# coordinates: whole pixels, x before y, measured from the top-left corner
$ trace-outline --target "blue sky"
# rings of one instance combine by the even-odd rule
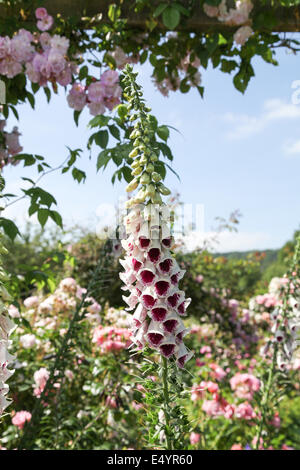
[[[195,89],[188,94],[170,93],[169,98],[163,97],[155,88],[150,77],[151,69],[147,64],[136,69],[140,72],[139,80],[144,88],[145,96],[160,122],[176,127],[181,133],[172,132],[170,142],[175,157],[173,166],[182,179],[180,183],[171,173],[167,178],[167,185],[180,193],[182,201],[189,204],[204,204],[204,230],[209,236],[216,216],[227,217],[234,209],[240,209],[242,216],[238,234],[221,234],[218,250],[233,250],[278,248],[289,238],[300,223],[299,198],[300,150],[300,104],[292,104],[292,83],[300,78],[299,58],[282,50],[278,54],[279,66],[275,67],[258,59],[254,61],[255,74],[244,96],[234,89],[231,76],[212,69],[202,71],[202,83],[205,87],[204,100]],[[24,152],[42,154],[52,166],[60,164],[67,155],[66,146],[85,149],[87,139],[90,133],[87,127],[90,116],[87,110],[82,114],[78,129],[74,124],[71,110],[67,105],[63,89],[48,105],[43,93],[39,92],[35,112],[27,105],[19,106],[21,139]],[[99,209],[100,204],[117,204],[119,197],[124,194],[124,184],[116,183],[113,188],[110,180],[114,169],[113,164],[104,172],[95,173],[97,152],[95,148],[90,161],[88,151],[84,151],[78,167],[86,171],[87,179],[85,185],[78,185],[70,175],[62,175],[58,172],[47,176],[41,181],[41,185],[55,196],[66,227],[78,223],[93,229],[103,222]],[[6,168],[7,191],[16,194],[20,185],[20,175],[36,179],[31,167],[24,169],[20,167]],[[20,202],[7,209],[6,215],[14,218],[23,226],[27,204]],[[16,123],[12,117],[8,122],[7,130]],[[196,233],[192,238],[194,242],[202,237]]]

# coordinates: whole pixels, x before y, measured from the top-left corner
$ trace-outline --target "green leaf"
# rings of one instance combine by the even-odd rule
[[[72,171],[72,175],[74,179],[75,180],[79,183],[80,183],[86,179],[86,173],[81,170],[75,167],[74,167]]]
[[[38,220],[41,226],[44,227],[45,223],[46,223],[49,216],[49,210],[47,209],[39,209],[37,214]]]
[[[107,130],[103,130],[96,133],[94,140],[97,145],[104,149],[106,148],[108,143],[109,137],[108,131]]]
[[[56,211],[49,211],[49,214],[52,219],[59,227],[63,228],[63,224],[61,215]]]
[[[133,178],[132,174],[131,176],[131,171],[132,171],[130,167],[124,166],[123,168],[122,166],[122,170],[121,168],[124,178],[128,184]]]
[[[120,132],[117,126],[113,125],[109,125],[108,127],[111,134],[115,139],[120,140]]]
[[[146,62],[148,56],[148,52],[149,51],[145,50],[141,53],[140,58],[140,64],[142,64]]]
[[[119,7],[115,4],[110,4],[108,10],[108,18],[114,23],[120,16],[121,12],[120,7]]]
[[[97,160],[97,171],[99,171],[99,169],[103,167],[105,169],[108,163],[111,158],[110,151],[107,149],[106,149],[99,154]]]
[[[157,134],[162,140],[167,141],[169,137],[169,130],[167,126],[163,125],[162,125],[158,127],[156,131]]]
[[[238,65],[236,61],[232,60],[230,60],[222,59],[221,64],[221,70],[222,72],[231,73],[231,71],[235,69]]]
[[[155,10],[153,14],[154,19],[155,18],[159,16],[168,6],[168,4],[167,3],[163,3],[159,5]]]
[[[164,156],[168,158],[168,159],[172,161],[173,160],[173,156],[171,151],[169,147],[169,146],[162,142],[159,142],[158,145]]]
[[[28,100],[32,108],[33,110],[35,105],[35,100],[34,95],[27,91],[26,94]]]
[[[160,161],[156,161],[154,165],[155,171],[161,175],[163,179],[164,179],[166,175],[166,171],[164,162]]]
[[[93,128],[94,127],[102,127],[107,125],[111,118],[109,116],[101,115],[97,115],[99,116],[95,116],[89,123],[89,127]]]
[[[2,227],[6,235],[13,241],[17,235],[20,235],[18,228],[14,222],[9,219],[8,219],[1,217],[0,218],[0,227]]]
[[[43,87],[43,89],[47,99],[48,104],[51,98],[51,92],[49,88],[47,87]]]
[[[168,28],[172,30],[176,28],[178,25],[180,21],[180,17],[181,17],[180,13],[177,9],[170,6],[168,6],[163,12],[162,17],[164,25]]]
[[[79,111],[75,110],[73,114],[74,121],[76,125],[77,126],[78,126],[79,118],[79,117],[81,113],[81,111]]]

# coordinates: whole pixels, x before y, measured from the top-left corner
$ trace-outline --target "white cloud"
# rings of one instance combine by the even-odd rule
[[[288,156],[299,155],[300,153],[300,140],[297,140],[293,141],[287,141],[283,146],[283,152]]]
[[[265,101],[261,113],[257,116],[253,116],[246,114],[242,114],[226,113],[222,118],[233,126],[227,134],[228,138],[233,140],[242,139],[254,134],[258,133],[265,129],[270,123],[279,120],[292,119],[296,119],[300,118],[300,107],[277,98],[276,98]]]
[[[185,245],[187,250],[191,251],[198,248],[202,248],[208,244],[208,246],[211,251],[220,252],[245,251],[252,250],[263,250],[272,244],[272,238],[270,234],[263,232],[224,232],[219,233],[213,232],[193,232],[184,238]]]

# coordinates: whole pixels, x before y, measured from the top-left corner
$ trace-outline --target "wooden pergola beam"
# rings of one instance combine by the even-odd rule
[[[101,14],[103,19],[107,20],[107,13],[109,4],[114,2],[105,0],[44,0],[43,4],[50,14],[54,16],[59,13],[64,17],[75,17],[80,20],[86,17],[92,17]],[[232,28],[220,22],[215,18],[209,18],[203,11],[202,6],[195,7],[193,16],[184,20],[177,29],[194,32],[217,31],[222,31]],[[279,22],[273,31],[280,32],[293,32],[300,31],[300,6],[288,8],[278,7],[276,10],[276,16]],[[131,0],[125,0],[122,4],[122,13],[121,18],[126,18],[128,27],[146,30],[146,22],[149,17],[146,9],[139,13],[134,12],[135,1]],[[273,7],[260,7],[260,0],[252,0],[255,8],[257,12],[262,12]],[[3,6],[0,6],[0,16],[8,14],[5,10]],[[158,21],[158,27],[163,30],[166,29],[162,22]],[[163,0],[152,0],[153,4],[160,4]],[[181,4],[185,5],[185,0],[181,0]],[[81,23],[84,24],[84,19]]]

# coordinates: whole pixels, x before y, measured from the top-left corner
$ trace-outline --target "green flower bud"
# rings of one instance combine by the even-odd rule
[[[158,156],[154,153],[152,153],[150,157],[150,159],[153,163],[154,162],[158,161]]]
[[[162,200],[161,196],[157,193],[155,193],[151,198],[151,202],[154,204],[160,204],[158,205],[162,204]]]
[[[140,180],[140,181],[142,184],[146,184],[150,183],[151,179],[149,174],[145,172],[144,172],[141,177]]]
[[[148,173],[152,173],[154,170],[154,165],[151,163],[149,163],[146,167],[147,174]]]
[[[139,167],[140,165],[140,159],[135,159],[137,160],[134,160],[132,164],[131,165],[131,166],[133,169]]]
[[[151,176],[152,176],[152,180],[155,182],[157,182],[161,181],[162,177],[159,173],[155,172],[153,172]]]
[[[135,190],[138,187],[139,181],[135,178],[127,185],[126,190],[127,192],[131,192]]]
[[[148,184],[146,188],[146,194],[147,196],[152,198],[156,193],[156,190],[155,185],[151,184]]]
[[[143,203],[145,200],[147,196],[145,189],[141,189],[138,193],[134,199],[136,203]]]
[[[158,186],[158,191],[165,196],[170,195],[171,193],[170,189],[169,189],[164,185],[161,183]]]
[[[131,158],[135,158],[138,154],[138,150],[139,149],[135,148],[129,153],[129,157]]]
[[[131,173],[132,176],[137,176],[141,174],[143,170],[144,169],[140,166],[138,166],[138,167],[134,169]]]

